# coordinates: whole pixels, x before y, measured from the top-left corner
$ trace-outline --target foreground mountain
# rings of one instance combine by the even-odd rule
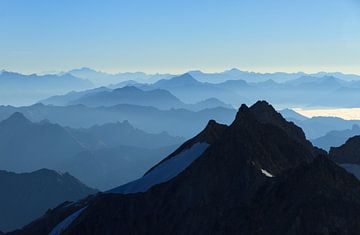
[[[21,227],[42,215],[49,209],[63,202],[71,200],[76,200],[97,192],[97,191],[88,187],[72,176],[67,173],[63,174],[50,170],[43,169],[28,173],[19,174],[5,171],[0,171],[0,184],[2,189],[0,196],[0,229],[3,231],[10,231]]]
[[[211,121],[202,133],[187,142],[172,154],[150,170],[141,178],[133,183],[134,187],[128,187],[124,192],[119,187],[111,193],[105,193],[92,198],[83,200],[75,204],[60,206],[50,211],[46,215],[12,234],[134,234],[312,234],[356,234],[360,228],[360,181],[325,156],[318,155],[323,153],[309,144],[300,128],[286,121],[270,106],[264,102],[259,102],[249,108],[243,105],[239,110],[233,123],[227,127]],[[172,167],[174,161],[183,162],[181,169]]]
[[[359,153],[360,147],[360,136],[356,136],[349,138],[344,144],[338,147],[334,147],[330,148],[329,155],[334,161],[340,164],[348,163],[351,164],[356,164],[360,165],[360,151]]]
[[[323,136],[313,140],[312,141],[313,144],[328,151],[332,147],[338,147],[343,144],[351,137],[358,135],[360,135],[360,128],[358,125],[354,124],[351,129],[332,131]]]
[[[329,153],[330,158],[355,176],[359,179],[360,179],[360,136],[358,135],[348,139],[345,143],[338,147],[331,147]]]

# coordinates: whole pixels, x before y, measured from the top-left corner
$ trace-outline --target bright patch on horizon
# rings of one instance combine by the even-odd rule
[[[305,109],[297,108],[293,110],[304,116],[309,117],[323,116],[328,117],[337,117],[342,118],[346,120],[360,120],[360,108],[348,108],[320,109]]]

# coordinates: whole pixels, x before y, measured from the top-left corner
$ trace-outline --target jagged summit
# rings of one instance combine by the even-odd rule
[[[338,147],[331,147],[329,152],[329,156],[336,162],[340,164],[359,164],[360,166],[360,151],[359,153],[360,145],[360,135],[358,135],[350,138],[342,145]]]
[[[125,87],[114,89],[113,92],[142,92],[142,90],[135,86],[125,86]]]
[[[360,227],[360,182],[341,168],[324,157],[314,157],[315,148],[308,144],[304,136],[298,133],[298,129],[293,123],[287,122],[266,102],[259,102],[250,107],[241,105],[233,123],[227,127],[211,120],[201,133],[186,142],[172,154],[154,167],[138,180],[119,187],[117,191],[97,196],[86,203],[84,211],[65,230],[65,234],[108,234],[129,233],[144,234],[149,233],[172,234],[310,234],[315,231],[318,235],[327,230],[329,234],[349,228],[348,234],[356,233]],[[59,224],[67,218],[62,212],[74,210],[74,206],[52,210],[43,218],[24,230],[24,235],[26,231],[43,231],[44,234],[50,232],[53,226],[48,226],[46,221],[50,221],[54,224]],[[339,208],[349,209],[350,214],[344,213]],[[340,225],[337,221],[344,221]]]
[[[28,124],[32,122],[26,118],[23,114],[19,112],[16,112],[14,113],[9,117],[3,121],[1,122],[3,123],[10,124],[12,123],[16,125],[24,124]]]
[[[197,135],[183,144],[171,154],[169,156],[165,158],[145,173],[145,175],[152,171],[154,169],[161,164],[179,155],[180,153],[185,151],[189,149],[196,144],[201,143],[209,144],[210,145],[216,143],[227,128],[228,126],[226,125],[217,123],[215,120],[209,120],[209,121],[205,128]]]

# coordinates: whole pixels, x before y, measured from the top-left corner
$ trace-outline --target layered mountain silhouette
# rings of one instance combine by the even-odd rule
[[[153,107],[149,107],[125,104],[118,105],[110,107],[101,107],[91,108],[83,105],[61,106],[44,105],[39,103],[34,105],[25,107],[0,106],[0,120],[6,119],[15,112],[21,112],[32,121],[39,122],[46,119],[53,123],[57,123],[61,125],[76,128],[88,128],[97,124],[99,125],[121,121],[129,120],[134,127],[150,133],[160,133],[164,131],[173,136],[180,136],[188,138],[194,135],[200,131],[208,120],[213,119],[223,123],[229,123],[235,117],[236,109],[231,109],[219,107],[197,111],[193,111],[182,109],[160,110]]]
[[[94,150],[87,150],[75,155],[70,159],[59,164],[56,168],[62,171],[67,171],[86,184],[97,189],[104,191],[111,189],[119,185],[127,183],[140,177],[152,166],[176,149],[179,145],[174,145],[156,148],[144,148],[131,146],[119,145],[121,146],[103,148]]]
[[[122,121],[124,122],[109,123],[101,125],[95,125],[89,128],[82,128],[78,129],[70,128],[66,128],[77,141],[83,146],[87,149],[92,150],[103,148],[109,148],[119,146],[129,146],[154,149],[164,147],[180,144],[184,139],[180,137],[171,137],[168,133],[164,132],[156,134],[151,134],[135,128],[127,121]]]
[[[354,125],[360,126],[360,120],[345,120],[341,118],[335,117],[320,117],[322,116],[316,117],[308,118],[295,112],[295,111],[287,109],[279,111],[287,120],[294,122],[297,125],[302,128],[308,138],[315,141],[319,138],[324,136],[333,131],[342,131],[352,129]]]
[[[85,197],[91,194],[95,194],[97,191],[88,187],[72,176],[67,173],[58,173],[58,172],[46,169],[42,169],[29,173],[18,174],[6,171],[0,171],[0,184],[2,188],[0,195],[0,229],[3,231],[10,231],[21,227],[44,214],[48,209],[56,206],[63,202],[77,200]]]
[[[86,184],[102,190],[107,190],[118,185],[137,178],[151,166],[168,154],[184,140],[179,137],[172,137],[166,133],[150,134],[134,128],[127,122],[110,123],[81,129],[65,128],[57,124],[53,124],[46,120],[38,123],[31,122],[20,113],[15,113],[0,123],[0,157],[1,169],[19,172],[38,170],[43,167],[69,172]]]
[[[355,107],[358,100],[356,93],[360,88],[358,78],[350,76],[342,76],[338,74],[341,78],[335,77],[336,74],[320,74],[308,75],[301,73],[289,75],[284,73],[272,74],[263,74],[262,78],[269,77],[266,79],[256,79],[259,74],[253,73],[252,75],[255,79],[248,79],[248,74],[236,70],[232,70],[225,73],[205,74],[197,71],[189,72],[182,75],[160,80],[154,83],[146,84],[137,83],[133,85],[145,89],[166,89],[187,103],[194,103],[211,97],[219,99],[234,106],[238,106],[241,102],[252,103],[259,99],[265,99],[270,101],[278,106],[284,106],[307,107],[311,106],[348,107]],[[348,80],[351,78],[358,79],[354,81]],[[289,101],[288,97],[292,97]],[[242,78],[241,74],[245,75]]]
[[[62,161],[66,160],[73,155],[85,150],[77,140],[65,129],[59,125],[47,122],[33,123],[26,118],[25,118],[23,114],[16,112],[7,119],[1,122],[0,123],[0,161],[1,169],[5,169],[18,172],[31,171],[41,168],[52,168]]]
[[[351,129],[332,131],[323,136],[313,140],[312,141],[313,144],[328,151],[332,147],[338,147],[343,144],[351,137],[358,135],[360,135],[360,127],[356,124],[354,124]]]
[[[39,100],[55,94],[60,93],[68,92],[74,90],[79,90],[93,88],[93,84],[88,80],[82,79],[75,77],[70,74],[52,75],[53,74],[41,75],[34,74],[26,75],[18,73],[5,71],[0,71],[0,104],[26,105],[31,104]]]
[[[85,67],[81,68],[75,69],[66,72],[71,74],[74,76],[85,79],[88,79],[95,84],[100,86],[105,85],[113,84],[128,80],[135,80],[139,82],[154,82],[158,80],[174,76],[175,75],[167,74],[148,74],[141,72],[128,72],[112,74],[94,70],[94,69],[93,69]]]
[[[241,106],[234,121],[227,127],[211,120],[205,130],[184,144],[177,150],[151,169],[141,178],[133,183],[136,187],[128,187],[129,191],[118,188],[113,191],[80,201],[72,205],[64,205],[47,212],[46,215],[12,234],[115,234],[123,233],[146,234],[288,234],[356,234],[360,227],[360,182],[352,175],[324,155],[326,153],[315,148],[306,139],[300,128],[287,121],[266,102],[259,102],[249,108],[245,105]],[[172,167],[174,160],[183,163],[181,169]]]
[[[104,87],[78,92],[71,92],[65,95],[49,97],[50,98],[40,101],[40,102],[44,104],[59,105],[63,106],[81,104],[90,107],[96,107],[105,106],[107,107],[122,104],[129,104],[134,105],[149,106],[161,109],[180,109],[180,108],[198,111],[203,109],[221,107],[232,108],[231,106],[215,98],[209,98],[193,104],[187,104],[183,102],[166,90],[162,89],[157,89],[143,90],[133,86],[124,86],[113,90],[108,88]]]
[[[76,100],[70,101],[69,104],[81,104],[92,107],[101,106],[113,106],[119,104],[129,104],[147,106],[151,106],[156,107],[162,109],[166,109],[182,107],[184,104],[177,98],[167,91],[158,89],[154,90],[144,91],[140,89],[133,86],[125,86],[127,87],[115,89],[116,90],[108,91],[99,92],[88,94]]]
[[[252,103],[259,99],[265,99],[279,106],[307,107],[311,106],[334,107],[357,107],[359,99],[358,94],[360,90],[359,76],[350,74],[332,73],[318,73],[314,74],[296,73],[260,73],[241,71],[237,69],[233,69],[218,73],[204,73],[200,71],[191,71],[181,75],[161,74],[146,74],[141,72],[110,74],[87,68],[81,68],[58,74],[33,75],[25,75],[18,73],[4,71],[0,72],[1,96],[0,96],[2,104],[27,105],[54,95],[60,95],[73,90],[77,91],[92,88],[96,86],[110,86],[117,89],[125,84],[139,87],[146,90],[164,89],[169,91],[186,103],[193,104],[211,98],[216,98],[235,107],[243,102]],[[291,100],[287,99],[292,96]]]

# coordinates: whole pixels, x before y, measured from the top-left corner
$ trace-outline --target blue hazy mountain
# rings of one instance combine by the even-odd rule
[[[103,87],[77,92],[72,92],[62,95],[53,96],[39,102],[46,104],[59,105],[63,106],[68,105],[81,104],[89,107],[110,106],[121,104],[131,104],[136,105],[149,106],[161,109],[177,109],[181,108],[198,111],[199,110],[219,107],[232,108],[231,106],[215,98],[208,98],[193,104],[186,104],[166,90],[162,89],[145,89],[143,90],[134,86],[125,86],[114,89]]]
[[[93,187],[101,189],[108,189],[109,185],[114,186],[120,182],[123,183],[143,173],[146,169],[159,160],[163,156],[183,141],[183,139],[178,137],[171,137],[166,133],[154,134],[150,134],[134,128],[128,122],[118,123],[111,123],[93,127],[86,129],[80,129],[64,128],[57,124],[53,124],[48,121],[43,121],[39,123],[34,123],[25,118],[21,113],[15,113],[0,123],[0,159],[1,169],[19,172],[30,171],[42,168],[49,168],[69,172]]]
[[[249,103],[253,103],[260,99],[268,100],[280,107],[290,107],[288,106],[301,107],[319,106],[326,107],[355,107],[359,100],[360,83],[359,80],[348,81],[333,76],[325,75],[321,77],[299,73],[284,81],[280,79],[281,75],[272,74],[265,80],[260,79],[256,80],[242,79],[239,77],[235,78],[231,76],[227,76],[225,80],[218,83],[210,83],[211,78],[198,80],[195,72],[187,73],[182,75],[160,80],[152,84],[141,84],[137,83],[132,85],[145,89],[166,89],[179,98],[187,103],[195,103],[201,100],[212,98],[216,98],[237,107],[242,102]],[[235,71],[230,72],[235,74]]]
[[[50,208],[52,208],[66,201],[71,201],[80,199],[97,192],[97,191],[85,185],[68,173],[60,173],[52,170],[42,169],[29,173],[24,173],[18,174],[0,170],[0,184],[2,189],[0,195],[0,230],[5,231],[9,231],[20,228],[26,224],[41,216]]]
[[[140,89],[133,86],[127,86],[123,88],[119,88],[109,91],[103,91],[94,93],[90,93],[69,102],[69,105],[78,104],[82,104],[90,107],[103,106],[113,106],[119,104],[130,104],[146,106],[151,106],[156,107],[161,109],[180,108],[186,105],[166,90],[159,89],[153,90],[144,91]]]
[[[341,132],[348,129],[352,129],[356,125],[360,126],[360,120],[345,120],[341,118],[333,117],[316,117],[308,118],[295,112],[294,110],[284,109],[279,112],[288,120],[293,122],[297,125],[302,128],[305,133],[307,137],[313,141],[326,135],[330,132],[335,131],[334,134],[338,131]]]
[[[118,145],[115,147],[110,147],[93,150],[87,150],[75,155],[70,159],[59,164],[56,169],[63,171],[67,171],[86,184],[97,189],[105,191],[138,178],[144,174],[150,167],[160,161],[177,148],[179,144],[169,146],[156,148],[146,148],[130,146],[124,146]]]
[[[174,76],[170,74],[148,74],[141,72],[128,72],[112,74],[94,70],[94,69],[84,67],[82,68],[74,69],[67,72],[77,77],[89,80],[98,86],[103,86],[107,85],[114,84],[128,80],[132,80],[140,82],[154,82],[161,79],[166,78]]]
[[[65,106],[69,104],[69,103],[82,97],[85,95],[90,94],[94,94],[100,92],[112,91],[110,90],[112,89],[105,87],[100,87],[96,88],[82,91],[72,91],[64,95],[55,95],[40,101],[41,103],[45,104],[49,104],[61,106]]]
[[[72,76],[71,74],[53,75],[38,75],[34,74],[28,75],[6,71],[2,71],[0,74],[0,104],[10,104],[19,105],[30,104],[55,94],[60,93],[68,92],[74,90],[79,90],[88,89],[94,86],[90,81]]]
[[[303,72],[291,73],[282,72],[266,73],[251,72],[247,71],[242,71],[236,68],[235,68],[221,72],[215,73],[206,73],[198,70],[189,72],[193,77],[202,82],[219,83],[229,80],[244,80],[250,83],[255,82],[263,82],[269,80],[273,80],[280,83],[296,79],[305,76],[319,77],[330,76],[336,77],[343,80],[348,81],[360,80],[360,76],[353,74],[345,74],[337,72],[336,73],[322,72],[311,74],[307,74]]]
[[[194,103],[211,98],[216,98],[220,100],[225,101],[226,104],[231,102],[227,102],[237,97],[235,92],[210,83],[205,82],[201,82],[197,80],[189,73],[185,73],[185,74],[178,76],[173,77],[169,79],[163,79],[149,85],[141,86],[144,89],[153,89],[155,88],[160,89],[164,89],[169,91],[180,99],[187,103]]]
[[[89,128],[73,129],[75,128],[66,128],[71,134],[81,145],[87,149],[92,150],[104,148],[109,148],[119,146],[129,146],[136,147],[153,149],[175,145],[180,144],[184,139],[180,137],[171,137],[167,132],[162,132],[157,134],[153,134],[147,133],[139,129],[134,128],[128,121],[122,121],[124,122],[108,123],[101,125],[95,125]]]
[[[360,80],[360,76],[353,74],[345,74],[337,72],[332,73],[326,72],[320,72],[312,74],[308,74],[303,72],[291,73],[281,72],[267,73],[263,73],[247,71],[243,71],[235,68],[221,72],[207,73],[199,70],[189,71],[188,73],[200,82],[219,83],[229,80],[244,80],[248,82],[263,82],[269,80],[273,80],[280,83],[296,79],[303,76],[321,77],[328,76],[332,76],[347,81]],[[114,84],[128,80],[133,80],[139,82],[152,83],[162,79],[166,79],[179,75],[175,74],[148,74],[141,72],[126,72],[114,74],[110,74],[85,67],[71,70],[67,72],[79,78],[88,79],[97,85],[107,85],[112,83]]]
[[[57,123],[61,125],[76,128],[88,128],[97,124],[102,124],[111,123],[128,120],[134,127],[150,133],[160,133],[164,131],[173,136],[189,137],[198,131],[203,127],[203,123],[210,119],[216,120],[222,123],[229,123],[236,113],[236,110],[221,107],[201,110],[202,111],[193,111],[182,109],[161,110],[151,107],[140,106],[123,104],[110,107],[102,107],[90,108],[83,105],[64,106],[57,106],[38,104],[25,107],[0,106],[0,120],[4,120],[15,112],[21,112],[30,120],[34,122],[39,122],[46,119],[53,123]]]
[[[0,123],[0,168],[17,172],[32,171],[41,168],[54,168],[57,164],[78,153],[86,149],[65,129],[59,125],[47,122],[33,123],[23,116],[23,114],[16,112],[7,119],[1,122]]]
[[[327,134],[323,136],[316,139],[313,139],[312,142],[315,146],[322,148],[328,151],[332,147],[338,147],[343,144],[350,138],[357,135],[360,135],[360,126],[355,124],[354,124],[351,129],[332,131],[328,132]]]

